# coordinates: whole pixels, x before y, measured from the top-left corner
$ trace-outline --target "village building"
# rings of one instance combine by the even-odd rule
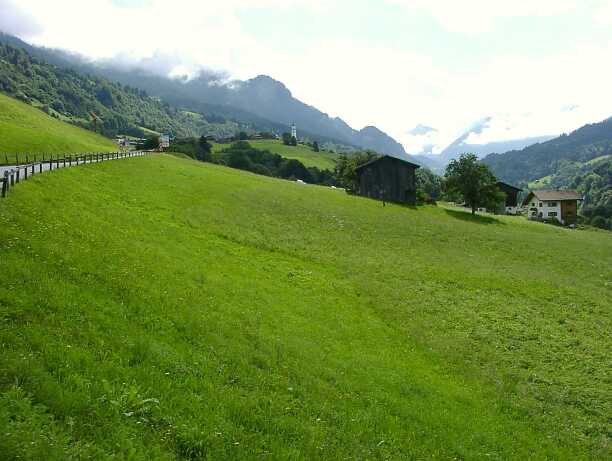
[[[383,156],[360,166],[356,169],[358,178],[358,187],[357,194],[363,196],[385,201],[410,204],[416,204],[416,183],[415,172],[419,165],[391,156]]]
[[[540,220],[547,220],[554,219],[564,225],[569,225],[576,224],[578,212],[578,201],[584,200],[578,192],[570,190],[536,190],[530,192],[523,202],[523,206],[527,211],[527,215],[529,219]]]
[[[505,193],[506,196],[504,213],[511,215],[517,215],[519,208],[518,196],[522,189],[513,186],[503,182],[499,181],[495,184],[497,184],[498,189]]]

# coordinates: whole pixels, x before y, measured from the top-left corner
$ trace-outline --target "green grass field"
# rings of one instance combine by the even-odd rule
[[[441,207],[402,207],[350,196],[342,191],[274,179],[165,155],[59,170],[21,183],[0,205],[0,458],[6,459],[406,459],[572,459],[610,459],[611,382],[612,235],[608,232],[574,231],[508,217],[483,217]]]
[[[329,152],[315,152],[306,145],[290,146],[284,145],[281,141],[273,140],[249,140],[248,142],[255,148],[263,150],[268,150],[281,156],[290,159],[297,159],[307,167],[316,167],[323,170],[324,169],[333,170],[335,166],[335,161],[338,157],[337,154]],[[213,143],[213,152],[217,152],[226,147],[228,145]]]
[[[81,153],[86,152],[107,152],[116,150],[117,146],[110,140],[100,135],[74,126],[51,117],[40,110],[4,95],[0,94],[0,164],[13,163],[15,159],[15,153],[44,154]]]

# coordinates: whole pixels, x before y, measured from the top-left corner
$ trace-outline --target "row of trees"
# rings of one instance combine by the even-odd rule
[[[184,153],[197,160],[208,162],[213,162],[212,149],[212,145],[204,135],[199,138],[178,138],[171,141],[170,151]]]
[[[290,146],[297,146],[297,139],[289,133],[285,132],[282,135],[282,140],[283,144]]]
[[[335,185],[336,181],[333,171],[324,170],[314,167],[307,167],[298,160],[294,159],[287,159],[275,153],[265,150],[255,148],[247,141],[241,140],[233,143],[219,152],[212,152],[212,146],[205,137],[198,138],[185,138],[172,141],[170,150],[187,154],[197,160],[220,164],[239,169],[253,172],[258,174],[292,180],[301,180],[307,183],[329,185]]]

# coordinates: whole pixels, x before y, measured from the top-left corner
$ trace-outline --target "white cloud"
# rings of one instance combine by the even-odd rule
[[[578,6],[578,0],[441,0],[387,0],[391,3],[400,5],[413,10],[421,10],[431,15],[446,29],[453,32],[472,34],[490,32],[494,30],[496,21],[502,18],[537,16],[551,16],[569,12]]]
[[[595,16],[596,21],[602,24],[607,25],[612,25],[612,0],[605,0],[596,11]]]
[[[23,37],[30,37],[42,31],[42,26],[27,11],[20,7],[12,0],[0,0],[0,30],[6,33]]]

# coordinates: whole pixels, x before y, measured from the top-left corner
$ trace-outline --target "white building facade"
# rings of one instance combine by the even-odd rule
[[[582,201],[582,196],[575,191],[565,190],[555,191],[545,190],[531,191],[523,202],[523,207],[526,211],[528,218],[534,220],[555,220],[564,225],[575,224],[577,221],[578,201]]]

